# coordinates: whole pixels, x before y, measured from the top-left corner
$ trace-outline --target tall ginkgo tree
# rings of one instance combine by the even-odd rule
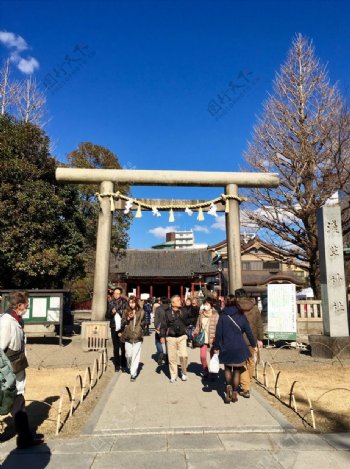
[[[350,120],[347,108],[337,86],[330,83],[325,66],[317,58],[311,41],[299,34],[294,40],[285,62],[275,77],[273,91],[263,106],[263,111],[254,130],[253,139],[249,145],[245,157],[249,169],[255,171],[280,173],[280,186],[272,189],[254,189],[248,191],[249,204],[245,211],[251,222],[256,224],[270,240],[284,249],[297,263],[309,270],[310,284],[318,297],[320,291],[319,282],[318,240],[316,211],[328,202],[337,191],[349,191],[348,175],[350,156]],[[343,216],[349,209],[348,204],[343,206]]]

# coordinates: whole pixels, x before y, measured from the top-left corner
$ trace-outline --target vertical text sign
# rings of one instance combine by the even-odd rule
[[[296,289],[294,284],[268,284],[268,335],[270,340],[296,340]]]

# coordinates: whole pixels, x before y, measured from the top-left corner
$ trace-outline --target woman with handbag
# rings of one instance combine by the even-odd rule
[[[202,367],[202,371],[201,375],[206,379],[210,376],[208,368],[208,363],[207,358],[208,352],[213,344],[215,339],[216,327],[219,319],[219,315],[217,311],[212,307],[212,298],[207,298],[204,302],[200,310],[196,325],[194,332],[194,344],[200,347],[200,359]]]
[[[141,347],[143,340],[145,324],[145,317],[144,312],[141,308],[135,296],[130,296],[128,302],[128,307],[122,318],[122,328],[121,341],[125,343],[125,354],[128,367],[130,371],[130,381],[135,381],[138,373],[141,353]]]
[[[4,352],[10,361],[13,371],[16,376],[16,384],[17,394],[12,407],[11,412],[14,419],[17,436],[17,448],[26,448],[36,446],[44,442],[43,438],[35,437],[32,433],[29,426],[28,416],[26,412],[24,395],[26,380],[26,374],[25,370],[28,366],[25,350],[25,337],[23,329],[24,325],[22,317],[26,312],[29,304],[27,292],[14,291],[10,293],[10,306],[8,310],[0,316],[0,347]]]
[[[225,376],[226,384],[225,403],[236,402],[238,399],[238,388],[240,381],[240,374],[245,368],[246,361],[251,354],[242,334],[245,333],[252,347],[256,350],[257,343],[252,333],[248,320],[239,308],[233,295],[229,295],[226,299],[224,308],[221,314],[216,328],[215,341],[213,346],[215,353],[219,353],[219,362],[225,365]]]

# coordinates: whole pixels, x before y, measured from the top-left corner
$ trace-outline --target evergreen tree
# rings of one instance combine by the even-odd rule
[[[80,203],[78,188],[67,185],[58,185],[55,180],[56,161],[49,153],[49,138],[40,128],[28,122],[21,122],[5,114],[0,117],[0,162],[1,166],[0,179],[0,285],[5,288],[62,288],[63,283],[84,275],[83,249],[86,230],[86,224],[83,214],[79,211]]]

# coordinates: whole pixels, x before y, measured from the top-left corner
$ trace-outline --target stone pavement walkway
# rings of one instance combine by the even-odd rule
[[[60,468],[66,465],[70,468],[162,468],[166,465],[175,468],[258,468],[305,468],[311,465],[321,469],[334,465],[338,468],[350,467],[350,433],[321,435],[296,433],[283,416],[269,406],[260,396],[253,392],[250,399],[239,398],[238,403],[226,405],[222,401],[223,379],[222,373],[214,383],[205,384],[200,377],[199,350],[189,350],[190,365],[188,371],[188,381],[171,384],[166,375],[167,367],[158,367],[152,356],[154,352],[154,336],[145,338],[141,358],[144,365],[136,382],[131,382],[128,374],[115,374],[79,438],[71,439],[50,439],[45,445],[31,450],[14,450],[14,439],[1,445],[0,452],[1,467],[5,469],[24,467],[28,469]]]
[[[250,399],[240,398],[236,404],[225,405],[223,401],[224,380],[222,372],[216,381],[212,383],[204,382],[200,376],[201,368],[199,361],[199,349],[189,350],[188,381],[182,382],[179,376],[177,384],[170,384],[168,374],[168,366],[159,367],[153,357],[154,351],[154,337],[145,337],[141,355],[142,369],[136,381],[130,383],[130,376],[126,374],[117,374],[115,379],[111,382],[109,391],[101,401],[84,432],[96,435],[111,434],[115,435],[161,433],[199,433],[225,431],[244,432],[248,431],[263,432],[281,432],[293,430],[288,422],[266,404],[255,392]]]

